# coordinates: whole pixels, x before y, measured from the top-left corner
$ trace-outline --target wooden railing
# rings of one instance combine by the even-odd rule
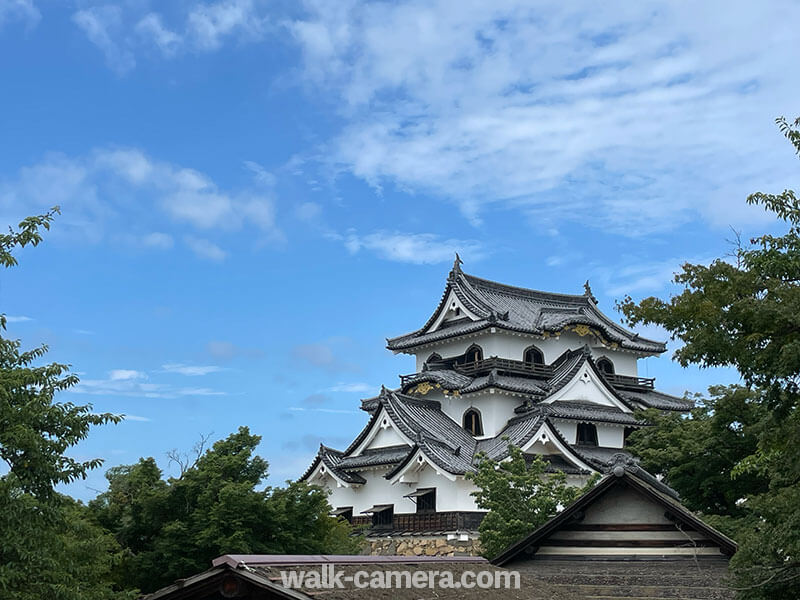
[[[493,370],[505,374],[540,379],[547,379],[553,376],[554,370],[552,366],[541,364],[535,364],[514,360],[496,357],[491,357],[471,362],[460,362],[456,359],[428,364],[428,370],[449,369],[470,377],[487,374]],[[654,378],[636,377],[602,372],[602,374],[612,386],[627,389],[649,390],[654,389]],[[401,386],[405,387],[418,374],[400,375]]]
[[[472,376],[480,374],[485,374],[495,369],[500,373],[520,375],[537,378],[548,378],[552,376],[554,372],[553,368],[549,365],[528,363],[521,361],[495,357],[490,357],[481,360],[465,363],[455,363],[453,367],[456,371],[465,375]]]
[[[365,527],[373,531],[379,531],[383,529],[389,529],[401,531],[441,531],[476,530],[485,514],[481,512],[430,512],[422,513],[394,514],[391,526],[373,527],[371,517],[365,516],[354,516],[351,523],[356,527]]]
[[[654,389],[654,378],[649,378],[628,376],[624,375],[603,373],[603,375],[610,384],[615,387],[635,389]]]

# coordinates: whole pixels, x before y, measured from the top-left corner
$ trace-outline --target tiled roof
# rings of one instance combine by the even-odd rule
[[[306,480],[317,467],[322,462],[327,469],[335,476],[346,483],[363,484],[367,482],[359,473],[347,472],[341,468],[341,464],[343,457],[343,452],[321,445],[317,455],[311,465],[299,479],[301,481]]]
[[[634,391],[624,390],[619,393],[630,401],[640,405],[644,408],[654,408],[662,410],[689,411],[695,406],[693,401],[680,398],[663,393],[655,390],[645,391]]]
[[[614,423],[628,425],[643,425],[642,421],[638,420],[634,415],[625,412],[615,407],[604,407],[596,404],[573,401],[559,401],[553,403],[536,405],[547,412],[548,416],[565,419],[598,422]]]
[[[394,464],[404,459],[408,454],[410,450],[409,446],[393,446],[389,447],[364,450],[360,455],[345,457],[340,460],[339,467],[343,469],[353,469],[385,465]]]
[[[561,332],[569,327],[585,325],[597,330],[607,342],[631,350],[646,353],[662,353],[667,348],[663,343],[642,338],[617,324],[600,312],[591,294],[575,295],[550,293],[506,285],[464,274],[457,263],[448,278],[447,285],[437,309],[425,325],[417,331],[387,340],[387,347],[392,350],[402,351],[440,340],[476,332],[489,327],[539,335]],[[477,320],[464,320],[434,331],[428,331],[442,310],[446,310],[445,302],[451,290],[468,310],[476,316]]]

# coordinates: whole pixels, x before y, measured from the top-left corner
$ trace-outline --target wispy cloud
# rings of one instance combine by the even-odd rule
[[[8,315],[5,318],[8,323],[14,323],[29,322],[34,320],[33,318],[26,316],[20,315],[16,316]]]
[[[150,422],[153,420],[147,417],[129,414],[124,414],[124,420],[128,421],[139,422]]]
[[[192,236],[185,236],[184,240],[186,244],[193,253],[199,257],[214,262],[222,262],[227,258],[228,253],[217,245],[209,240]]]
[[[122,75],[136,66],[136,54],[143,53],[169,58],[188,53],[205,53],[219,50],[229,39],[239,43],[260,41],[269,31],[269,20],[266,14],[265,3],[260,0],[217,0],[219,1],[182,3],[181,9],[168,24],[163,13],[152,11],[148,12],[148,3],[129,2],[114,6],[97,3],[76,12],[72,19],[85,33],[88,39],[102,51],[109,67]],[[23,0],[11,0],[11,3],[32,4]]]
[[[254,358],[259,358],[265,355],[261,349],[240,346],[231,342],[223,340],[212,340],[206,344],[205,349],[210,356],[218,360],[230,360],[237,357]]]
[[[342,347],[349,343],[349,339],[335,338],[318,342],[296,345],[291,348],[290,353],[293,358],[313,367],[332,372],[353,371],[358,370],[356,365],[342,358],[345,354]]]
[[[109,379],[112,381],[127,381],[139,379],[146,379],[145,373],[136,370],[124,369],[117,369],[109,372]]]
[[[593,276],[607,295],[618,297],[627,294],[635,295],[643,293],[656,293],[672,287],[672,280],[675,274],[681,271],[681,266],[686,263],[699,264],[709,264],[714,259],[699,257],[692,257],[676,258],[653,261],[643,261],[638,257],[620,257],[619,262],[613,269],[608,267],[598,267],[593,270]]]
[[[134,397],[154,399],[172,399],[180,397],[203,396],[217,396],[226,395],[226,392],[205,387],[178,387],[163,383],[150,381],[148,375],[143,371],[128,369],[115,369],[108,372],[107,377],[99,379],[89,378],[82,378],[76,387],[70,388],[70,392],[111,397]]]
[[[135,67],[136,62],[133,53],[121,44],[119,39],[122,35],[123,28],[122,9],[118,6],[105,5],[78,10],[73,16],[73,21],[79,28],[83,30],[89,40],[102,51],[108,67],[120,74],[124,74]]]
[[[726,224],[768,218],[740,202],[754,188],[779,188],[796,166],[771,127],[772,117],[793,110],[785,101],[800,96],[800,81],[785,75],[793,69],[800,4],[786,0],[769,5],[737,4],[734,11],[725,3],[656,3],[465,2],[456,11],[448,0],[373,3],[306,0],[307,15],[289,26],[304,56],[305,80],[337,98],[345,126],[324,150],[325,159],[378,187],[391,183],[401,189],[432,194],[459,205],[464,215],[476,222],[488,206],[510,207],[536,220],[569,221],[633,236],[668,230],[694,219]]]
[[[326,391],[331,392],[363,393],[369,392],[375,390],[377,387],[366,383],[356,382],[350,383],[339,383],[326,389]]]
[[[33,27],[41,20],[41,14],[33,0],[0,0],[0,29],[7,23],[18,21],[22,21],[29,28]]]
[[[83,156],[49,155],[39,163],[22,168],[16,177],[0,179],[0,208],[12,219],[57,203],[65,209],[56,235],[69,236],[96,243],[108,235],[111,228],[115,238],[139,247],[167,250],[174,246],[172,234],[153,230],[153,224],[162,225],[165,218],[205,236],[186,234],[185,242],[194,253],[205,260],[222,261],[228,254],[216,241],[208,238],[209,233],[225,233],[251,226],[264,240],[272,241],[282,237],[275,220],[273,191],[256,178],[242,189],[222,189],[207,175],[197,170],[158,160],[135,148],[101,148]]]
[[[425,233],[408,233],[380,231],[360,236],[355,232],[349,232],[345,235],[328,234],[329,238],[342,242],[351,254],[355,254],[363,250],[367,250],[387,260],[417,264],[432,264],[452,261],[456,252],[472,260],[480,260],[486,253],[481,243],[471,240],[443,239],[435,234]]]
[[[202,376],[224,370],[223,368],[215,365],[191,365],[180,363],[169,363],[162,366],[162,370],[166,372],[175,373],[188,376]]]
[[[326,408],[318,407],[289,407],[288,410],[294,412],[315,412],[337,414],[358,414],[359,411],[355,410],[339,409]]]

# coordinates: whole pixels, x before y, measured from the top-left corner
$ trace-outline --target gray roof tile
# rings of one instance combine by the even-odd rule
[[[642,338],[611,320],[598,309],[593,298],[589,294],[579,295],[556,294],[511,286],[467,275],[456,265],[448,278],[446,288],[438,307],[426,324],[417,331],[386,340],[388,348],[394,350],[408,350],[427,343],[476,332],[491,326],[502,329],[539,335],[559,332],[571,326],[587,325],[599,331],[607,342],[632,350],[647,353],[662,353],[667,348],[663,343]],[[451,289],[468,310],[479,318],[474,321],[463,321],[432,332],[426,333],[440,312],[445,309],[444,303]]]

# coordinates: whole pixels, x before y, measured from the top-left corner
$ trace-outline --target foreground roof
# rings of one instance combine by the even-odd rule
[[[679,502],[676,493],[640,467],[631,459],[619,454],[611,459],[609,472],[596,485],[539,528],[492,559],[493,564],[506,565],[519,560],[526,560],[551,545],[548,555],[562,553],[575,559],[604,555],[610,547],[612,554],[630,559],[638,556],[625,556],[624,552],[638,553],[640,557],[680,557],[682,552],[670,551],[670,547],[683,549],[682,556],[696,559],[705,557],[720,558],[732,556],[738,548],[734,541],[705,523]],[[607,493],[620,488],[629,489],[663,509],[664,521],[673,523],[658,530],[659,525],[639,523],[622,509],[615,524],[580,526],[591,504],[600,502]],[[674,540],[651,532],[671,530]],[[606,504],[604,518],[610,522],[608,511],[613,509]],[[566,531],[569,536],[555,538],[558,531]],[[632,542],[625,539],[629,537],[639,537]],[[581,536],[589,538],[591,542],[582,541]],[[587,532],[602,531],[600,535]],[[617,499],[612,506],[619,505]],[[630,544],[632,548],[622,549]]]
[[[594,598],[647,597],[651,598],[718,599],[733,598],[733,592],[725,586],[727,561],[704,561],[696,566],[677,568],[674,562],[655,561],[575,561],[539,560],[513,564],[512,568],[520,573],[520,588],[502,588],[421,589],[397,587],[390,589],[360,589],[348,582],[342,588],[290,590],[280,585],[282,571],[334,568],[352,578],[356,571],[410,573],[438,571],[452,573],[457,582],[465,572],[503,572],[506,567],[497,567],[478,557],[423,557],[299,555],[227,555],[214,559],[212,569],[177,582],[145,598],[149,600],[213,600],[220,597],[220,584],[224,581],[234,579],[246,586],[238,597],[244,600],[278,599],[305,600],[320,598],[331,600],[416,600],[422,598],[443,598],[463,600],[587,600]]]
[[[387,340],[387,347],[394,351],[407,351],[423,345],[480,331],[490,327],[540,336],[552,335],[571,330],[583,335],[591,335],[609,347],[617,347],[646,354],[662,353],[667,349],[664,343],[643,338],[614,322],[599,310],[589,288],[584,295],[557,294],[507,285],[466,274],[460,268],[458,257],[448,277],[446,287],[439,304],[430,319],[417,331]],[[454,295],[470,314],[462,319],[441,323],[434,327],[441,314],[447,310],[446,302]]]

